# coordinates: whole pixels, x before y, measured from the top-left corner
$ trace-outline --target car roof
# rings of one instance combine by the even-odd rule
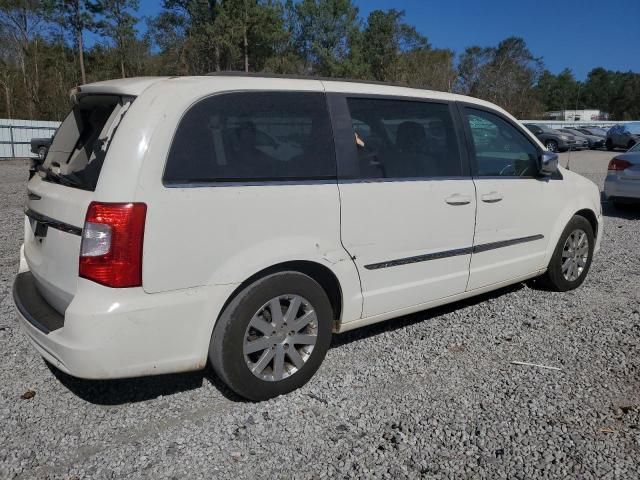
[[[162,83],[168,86],[191,88],[194,83],[211,84],[214,89],[222,91],[237,89],[237,80],[243,78],[243,85],[251,85],[251,88],[262,89],[279,86],[281,88],[287,84],[316,83],[320,82],[324,91],[338,93],[369,94],[432,99],[436,100],[464,102],[497,110],[510,116],[506,111],[494,104],[477,98],[445,92],[389,84],[380,82],[305,76],[266,74],[235,72],[218,72],[203,76],[151,77],[137,77],[96,82],[79,86],[70,91],[72,95],[101,94],[127,95],[138,96],[151,86]]]

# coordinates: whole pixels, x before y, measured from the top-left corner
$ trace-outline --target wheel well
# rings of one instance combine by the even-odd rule
[[[274,265],[258,272],[247,279],[235,289],[225,303],[221,311],[222,312],[235,297],[239,293],[249,285],[262,278],[271,274],[283,271],[296,271],[307,275],[319,283],[327,295],[331,304],[334,315],[334,320],[340,320],[342,311],[342,291],[338,280],[334,273],[324,265],[310,261],[291,261]]]
[[[584,209],[579,211],[574,214],[585,218],[591,224],[594,234],[594,236],[597,236],[598,226],[597,218],[595,214],[592,210],[586,209]]]

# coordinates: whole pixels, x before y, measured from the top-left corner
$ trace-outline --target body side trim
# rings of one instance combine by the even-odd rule
[[[365,265],[365,269],[374,270],[409,264],[451,257],[455,256],[473,254],[485,252],[491,250],[529,242],[539,240],[545,237],[541,234],[495,242],[468,247],[438,252],[382,262],[373,264]]]

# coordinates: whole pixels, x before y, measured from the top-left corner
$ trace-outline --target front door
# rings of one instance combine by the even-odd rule
[[[482,109],[465,107],[463,113],[471,138],[472,169],[477,193],[477,213],[473,254],[471,261],[468,291],[526,275],[544,268],[544,261],[557,205],[553,204],[552,180],[539,178],[537,174],[537,159],[540,150],[524,133],[503,116]]]
[[[334,126],[339,157],[339,186],[341,202],[341,232],[343,245],[355,261],[360,276],[363,294],[363,317],[369,317],[421,304],[463,292],[466,288],[475,218],[475,188],[463,162],[450,105],[423,100],[376,97],[343,96],[330,94],[332,114],[339,124]]]

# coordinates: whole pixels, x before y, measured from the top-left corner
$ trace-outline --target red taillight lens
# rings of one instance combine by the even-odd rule
[[[146,210],[146,205],[142,203],[102,203],[92,202],[88,209],[83,230],[79,266],[79,276],[107,286],[117,288],[142,286],[142,257]]]
[[[614,158],[610,161],[608,166],[608,170],[617,171],[621,171],[626,169],[632,165],[629,161]]]

